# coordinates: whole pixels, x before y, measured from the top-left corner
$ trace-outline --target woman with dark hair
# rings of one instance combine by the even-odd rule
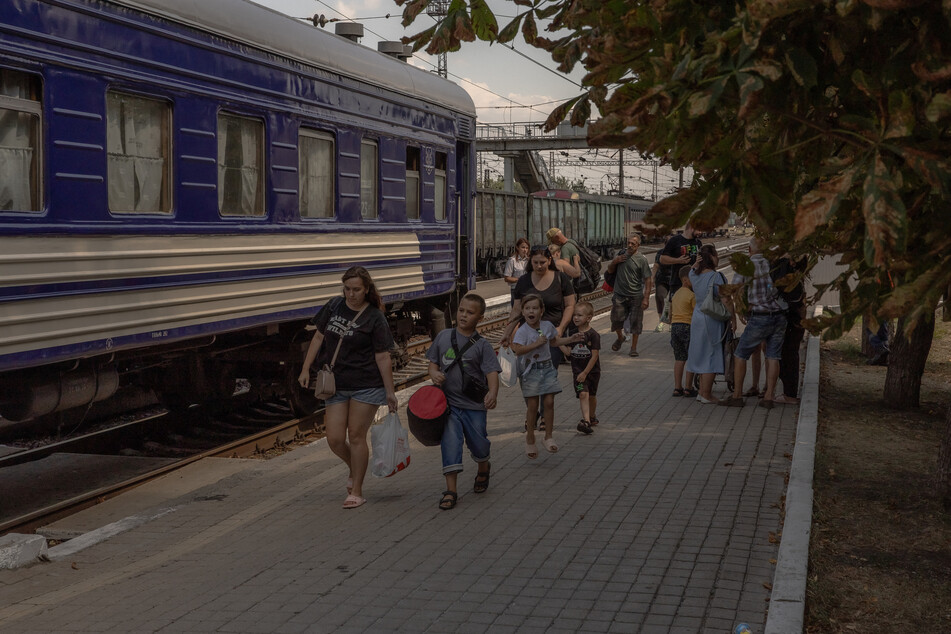
[[[310,369],[316,360],[318,367],[330,364],[340,344],[332,369],[335,377],[336,393],[325,401],[326,408],[324,420],[328,444],[331,450],[346,463],[349,469],[346,498],[342,507],[348,510],[362,505],[367,501],[361,494],[369,460],[368,431],[379,407],[386,404],[391,412],[397,411],[398,402],[395,394],[390,352],[394,344],[386,318],[382,299],[367,269],[358,266],[349,268],[343,275],[343,295],[328,302],[311,321],[317,330],[305,356],[299,382],[306,389],[310,382]]]
[[[519,237],[515,244],[515,252],[508,260],[505,265],[503,276],[504,280],[510,285],[511,295],[511,304],[515,301],[514,291],[517,281],[525,272],[528,265],[530,246],[529,241],[524,237]]]
[[[556,328],[558,337],[563,337],[565,329],[572,319],[576,298],[573,283],[569,276],[557,270],[548,247],[536,244],[531,250],[529,258],[530,270],[519,279],[514,290],[515,298],[506,328],[501,341],[501,347],[508,347],[513,333],[522,321],[522,299],[528,295],[538,295],[543,302],[544,312],[541,319],[552,323]],[[564,357],[562,349],[557,346],[550,346],[551,360],[556,373]],[[551,422],[541,419],[540,428]]]
[[[521,320],[521,299],[528,294],[540,295],[544,304],[544,312],[542,319],[555,325],[559,337],[563,336],[564,331],[572,317],[576,298],[572,282],[569,276],[557,270],[548,247],[537,245],[532,247],[529,259],[531,269],[518,280],[514,291],[515,299],[502,340],[502,346],[508,346],[511,335]],[[561,348],[553,347],[552,358],[556,369],[562,360]]]
[[[689,277],[695,296],[695,307],[691,318],[690,337],[686,370],[699,376],[700,380],[699,393],[696,398],[701,404],[716,404],[720,401],[711,394],[715,375],[724,373],[723,338],[727,324],[703,313],[701,307],[705,298],[718,286],[726,283],[726,279],[717,269],[719,259],[714,245],[703,245],[700,249],[696,262],[689,272]],[[735,323],[735,313],[732,318]]]

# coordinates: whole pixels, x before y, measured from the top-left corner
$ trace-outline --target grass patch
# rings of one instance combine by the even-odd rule
[[[838,341],[823,343],[814,491],[814,507],[807,592],[807,630],[810,634],[848,632],[875,634],[904,631],[951,632],[951,517],[933,497],[932,480],[949,401],[948,388],[951,378],[951,327],[939,321],[922,385],[921,408],[909,412],[889,409],[882,396],[886,368],[866,366],[860,348],[858,327]]]

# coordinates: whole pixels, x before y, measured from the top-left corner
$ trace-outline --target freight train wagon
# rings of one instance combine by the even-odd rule
[[[389,56],[243,0],[5,0],[0,3],[0,310],[0,415],[9,420],[29,419],[108,398],[127,384],[148,384],[178,403],[194,402],[210,393],[231,394],[235,377],[248,377],[262,389],[285,383],[297,407],[315,406],[294,385],[307,320],[331,297],[341,293],[340,274],[356,263],[368,267],[383,293],[396,334],[403,340],[447,309],[453,297],[474,283],[474,258],[467,239],[473,232],[475,106],[466,92],[454,84]]]
[[[625,244],[628,233],[632,231],[635,223],[642,220],[645,213],[654,203],[646,199],[597,195],[563,190],[544,190],[527,195],[490,190],[478,190],[476,202],[477,231],[475,252],[478,271],[484,277],[498,276],[513,251],[515,242],[520,237],[527,237],[531,244],[546,244],[546,232],[553,227],[561,228],[565,235],[593,249],[603,257],[608,257]]]

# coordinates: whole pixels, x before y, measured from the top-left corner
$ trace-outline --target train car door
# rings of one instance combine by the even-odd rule
[[[474,176],[471,171],[471,157],[472,147],[470,143],[458,142],[455,154],[456,158],[456,197],[457,221],[456,225],[457,239],[457,285],[464,286],[467,290],[475,287],[475,275],[476,271],[474,246],[476,243],[476,228],[474,206],[475,189],[472,180]]]

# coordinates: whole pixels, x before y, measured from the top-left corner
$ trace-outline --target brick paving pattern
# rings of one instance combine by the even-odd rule
[[[761,632],[767,609],[785,477],[795,433],[796,407],[756,408],[752,398],[744,409],[720,407],[670,397],[672,356],[668,333],[643,333],[637,360],[609,350],[613,335],[604,333],[598,426],[590,437],[574,432],[580,413],[569,388],[570,370],[561,368],[562,394],[556,397],[556,436],[560,451],[529,460],[524,456],[524,405],[518,387],[502,391],[499,408],[490,413],[492,478],[487,494],[472,494],[475,466],[466,454],[457,508],[441,512],[436,506],[443,488],[438,447],[424,448],[414,442],[411,468],[385,480],[369,478],[364,490],[369,502],[357,510],[342,510],[346,470],[320,441],[171,502],[177,510],[63,560],[0,573],[0,630],[10,632],[566,632],[729,632],[742,620]]]

